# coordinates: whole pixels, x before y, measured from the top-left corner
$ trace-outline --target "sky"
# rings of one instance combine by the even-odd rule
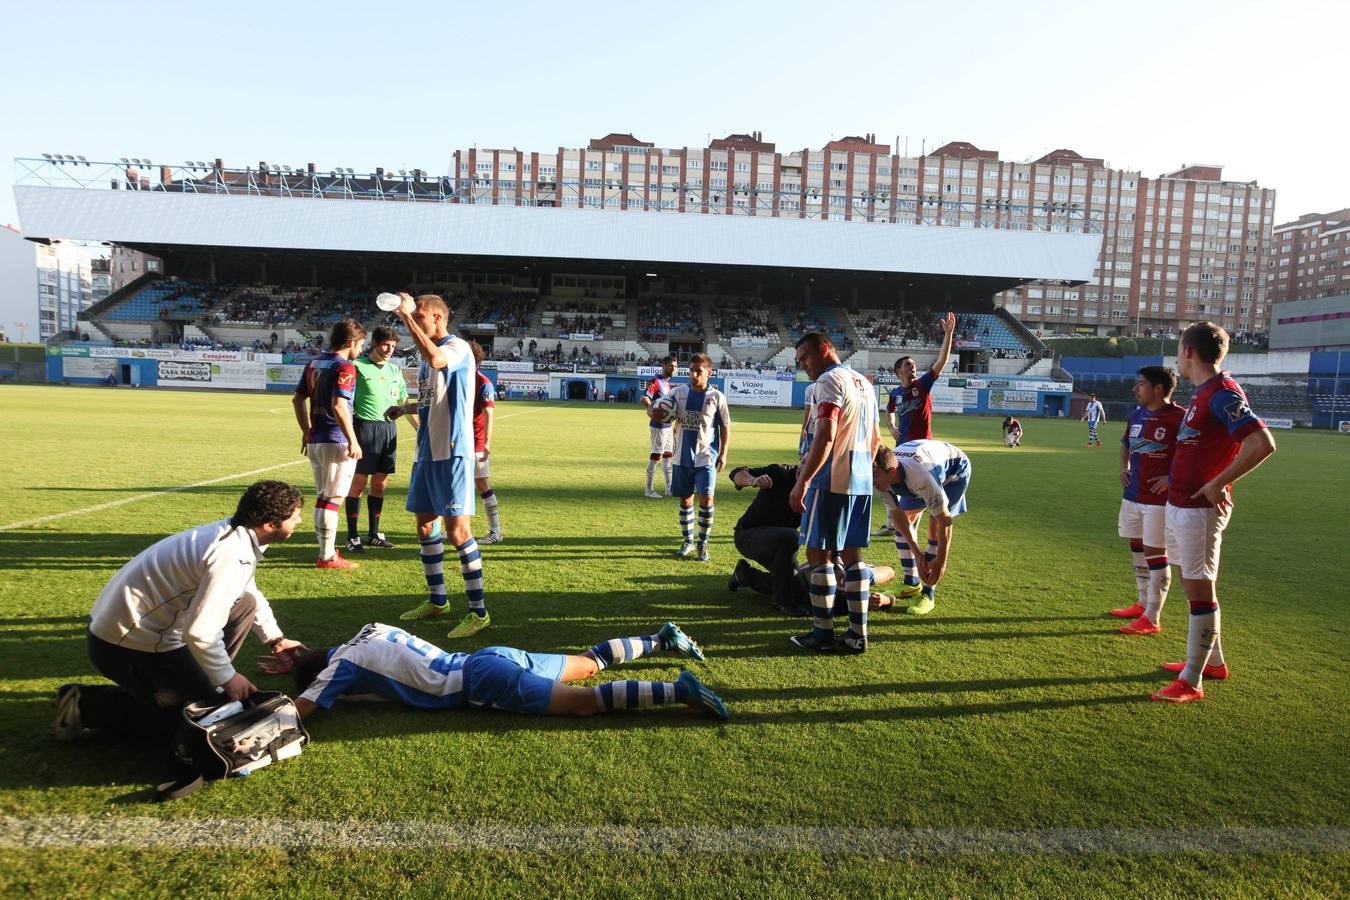
[[[1277,189],[1276,222],[1350,206],[1350,117],[1344,114],[1343,37],[1350,32],[1350,2],[1141,1],[1129,3],[983,2],[766,2],[564,3],[328,3],[233,8],[175,4],[124,6],[70,0],[57,8],[22,2],[8,9],[0,39],[0,223],[19,224],[13,196],[14,158],[59,153],[111,161],[124,156],[169,163],[220,157],[231,167],[267,162],[369,171],[378,165],[447,174],[453,149],[473,146],[548,150],[623,131],[661,146],[704,146],[709,137],[758,130],[781,151],[819,147],[832,138],[871,132],[912,152],[960,139],[1020,161],[1063,147],[1151,177],[1194,163],[1222,164],[1225,178]]]

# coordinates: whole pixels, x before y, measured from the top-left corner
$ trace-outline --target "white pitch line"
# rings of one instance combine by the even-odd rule
[[[544,407],[519,411],[498,417],[494,417],[494,423],[517,416],[527,414],[549,411],[566,406],[568,401],[564,401],[556,406],[550,407]]]
[[[79,509],[49,515],[38,518],[0,526],[0,532],[31,527],[53,521],[103,510],[166,494],[188,491],[195,488],[232,480],[261,474],[305,462],[307,460],[301,459],[245,472],[237,473],[192,484],[144,493]]]
[[[1180,829],[1082,828],[1018,829],[949,828],[873,828],[781,826],[739,828],[587,826],[569,828],[461,822],[245,819],[225,818],[92,817],[55,815],[31,817],[0,817],[0,849],[84,848],[122,846],[197,849],[440,849],[545,853],[610,852],[660,855],[689,854],[744,856],[786,852],[890,858],[966,855],[1065,856],[1098,853],[1131,855],[1192,853],[1241,854],[1273,852],[1350,853],[1350,828],[1330,826]]]

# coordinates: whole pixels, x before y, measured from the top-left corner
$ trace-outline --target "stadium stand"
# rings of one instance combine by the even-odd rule
[[[562,334],[581,333],[591,334],[598,339],[610,338],[616,330],[621,334],[626,325],[625,307],[619,304],[589,301],[567,301],[543,304],[541,312],[541,332],[545,338],[556,338]]]
[[[820,331],[826,333],[842,353],[850,351],[854,348],[854,343],[840,319],[838,311],[830,307],[811,307],[801,313],[785,317],[786,332],[791,343],[795,343],[803,334],[813,331]]]
[[[656,341],[679,337],[703,337],[704,332],[699,301],[687,297],[649,295],[639,304],[638,338],[643,341]]]
[[[215,325],[247,325],[273,327],[288,325],[305,319],[307,313],[322,293],[316,288],[288,288],[266,285],[240,288],[215,307],[207,318],[209,323]]]
[[[226,285],[211,285],[172,278],[166,278],[150,282],[113,309],[103,313],[103,318],[113,321],[152,321],[168,319],[190,320],[196,318],[229,293],[234,288]]]
[[[533,292],[514,292],[510,293],[473,294],[460,298],[445,297],[449,302],[463,301],[465,312],[458,318],[460,322],[494,326],[498,336],[523,336],[531,324],[539,301],[538,295]],[[369,304],[369,291],[365,302]]]
[[[724,343],[736,338],[763,338],[771,342],[781,342],[778,323],[781,319],[782,311],[753,298],[716,297],[712,301],[712,313],[715,337]]]

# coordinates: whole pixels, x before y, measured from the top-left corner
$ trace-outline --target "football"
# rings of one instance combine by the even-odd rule
[[[667,423],[672,421],[676,417],[677,407],[675,400],[669,396],[665,396],[653,401],[651,408],[654,412],[653,419],[658,421]]]

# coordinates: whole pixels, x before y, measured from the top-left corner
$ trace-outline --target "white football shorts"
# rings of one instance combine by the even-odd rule
[[[490,459],[482,452],[478,450],[475,454],[475,470],[474,477],[477,478],[485,479],[490,477]]]
[[[659,456],[673,456],[673,427],[662,428],[648,427],[651,434],[651,454]]]
[[[347,443],[311,443],[306,446],[306,454],[311,464],[316,492],[321,496],[329,498],[345,498],[351,485],[356,467],[357,461],[346,457]]]
[[[1216,508],[1182,508],[1167,504],[1166,509],[1166,545],[1171,562],[1180,567],[1183,579],[1216,581],[1218,576],[1222,535],[1231,515],[1231,511],[1220,513]]]
[[[1144,504],[1122,499],[1118,522],[1118,532],[1121,537],[1134,540],[1141,540],[1146,546],[1161,549],[1167,548],[1166,517],[1166,506],[1161,504]]]

